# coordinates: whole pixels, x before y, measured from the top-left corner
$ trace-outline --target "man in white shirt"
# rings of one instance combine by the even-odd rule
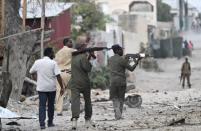
[[[54,52],[52,48],[46,48],[44,52],[44,56],[42,59],[36,60],[32,67],[31,66],[30,73],[32,74],[36,73],[37,75],[37,89],[39,96],[39,120],[41,129],[45,129],[46,110],[46,103],[48,103],[48,127],[52,127],[54,126],[53,122],[54,112],[54,104],[56,93],[56,81],[57,79],[59,83],[61,88],[60,94],[63,95],[64,90],[62,80],[60,74],[60,70],[58,67],[57,63],[53,60],[52,60],[54,57]]]

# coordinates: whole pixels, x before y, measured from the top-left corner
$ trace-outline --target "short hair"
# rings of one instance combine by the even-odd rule
[[[112,46],[112,49],[115,54],[117,51],[122,49],[122,47],[120,45],[116,44]]]
[[[44,52],[44,56],[50,56],[53,52],[53,48],[49,47],[45,48]]]
[[[70,38],[64,38],[63,43],[63,45],[67,45],[68,42],[70,42]]]

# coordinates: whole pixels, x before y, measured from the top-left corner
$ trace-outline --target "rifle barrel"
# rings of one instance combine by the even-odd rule
[[[91,48],[86,48],[81,50],[72,52],[72,55],[75,56],[79,54],[85,53],[88,52],[100,51],[104,50],[108,50],[111,48],[103,47],[89,47]]]

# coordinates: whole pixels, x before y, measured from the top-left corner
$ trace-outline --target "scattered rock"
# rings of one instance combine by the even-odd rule
[[[167,126],[171,126],[178,125],[185,124],[185,118],[180,118],[182,119],[176,119],[178,120],[173,119]]]
[[[175,97],[176,102],[178,99],[178,97]]]
[[[97,96],[101,94],[98,92],[94,95]]]
[[[20,102],[24,102],[26,100],[26,96],[22,95],[20,97]]]
[[[93,102],[102,102],[109,101],[109,99],[103,98],[99,98],[101,99],[97,99]]]
[[[156,90],[151,93],[158,93],[159,91],[160,90]]]
[[[14,122],[10,122],[5,125],[16,126],[22,126],[18,123],[13,121]]]

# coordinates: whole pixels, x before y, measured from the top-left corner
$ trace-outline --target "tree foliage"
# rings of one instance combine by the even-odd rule
[[[105,24],[107,20],[107,18],[95,3],[96,2],[87,1],[83,2],[77,2],[77,4],[73,9],[72,13],[73,19],[73,28],[72,32],[74,36],[71,36],[75,38],[76,36],[89,31],[96,30],[96,29],[103,30],[105,28]],[[81,21],[78,22],[78,18],[81,18]],[[76,28],[79,27],[79,29]]]
[[[109,88],[110,83],[109,70],[107,67],[102,67],[98,70],[92,70],[92,72],[90,74],[90,83],[92,88],[95,89],[100,89],[104,90]]]
[[[174,20],[173,19],[173,17],[170,12],[171,8],[170,6],[164,3],[160,0],[157,0],[157,20],[159,21],[166,22]]]
[[[103,12],[101,11],[99,7],[95,2],[96,1],[90,0],[58,0],[58,2],[71,2],[75,3],[71,11],[72,15],[72,38],[75,39],[78,35],[98,29],[101,30],[105,29],[105,25],[107,21],[111,21],[110,17],[109,16],[105,16]],[[82,18],[82,21],[79,21],[78,23],[78,18]],[[48,0],[51,1],[55,1],[53,0]]]

